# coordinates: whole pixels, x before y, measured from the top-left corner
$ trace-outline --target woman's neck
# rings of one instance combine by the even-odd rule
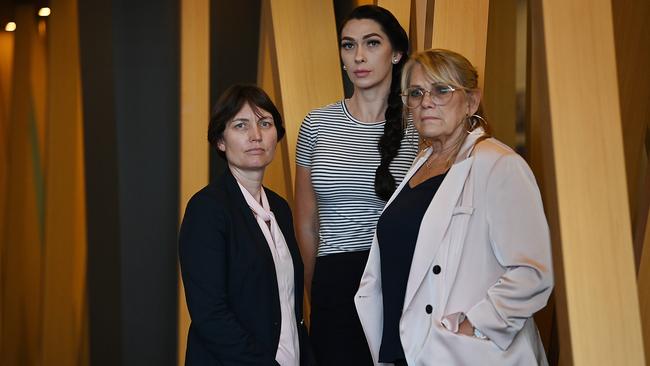
[[[390,78],[388,84],[383,83],[373,88],[365,89],[355,88],[353,95],[347,102],[347,106],[348,110],[353,117],[359,121],[371,123],[385,120],[385,114],[388,104],[388,97],[390,86]]]
[[[229,165],[231,171],[236,180],[249,192],[256,201],[261,203],[261,192],[264,170],[256,171],[245,171]]]
[[[427,161],[428,165],[435,164],[439,164],[443,163],[446,165],[452,164],[455,159],[461,146],[464,142],[467,134],[459,133],[461,134],[455,133],[447,138],[440,137],[435,139],[429,140],[432,152]]]

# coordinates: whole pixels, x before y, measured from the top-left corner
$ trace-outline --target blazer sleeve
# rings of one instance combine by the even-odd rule
[[[489,175],[486,189],[487,217],[490,244],[498,261],[506,270],[494,285],[489,288],[485,297],[467,312],[467,316],[473,325],[503,350],[507,349],[526,321],[536,312],[545,306],[553,287],[553,276],[549,230],[544,213],[540,194],[534,177],[528,166],[522,158],[514,153],[499,158]]]
[[[192,327],[210,353],[224,365],[277,365],[274,354],[270,354],[247,330],[242,327],[228,303],[227,270],[228,225],[224,207],[207,194],[197,194],[189,201],[182,224],[179,237],[179,254],[182,277],[185,289],[186,299],[192,323]]]

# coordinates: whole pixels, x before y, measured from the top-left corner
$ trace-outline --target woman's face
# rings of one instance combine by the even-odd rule
[[[229,166],[244,171],[264,170],[267,165],[270,164],[273,158],[277,142],[277,132],[272,115],[267,110],[259,109],[257,115],[247,102],[236,115],[228,122],[224,131],[223,136],[216,146],[225,153]]]
[[[393,61],[401,58],[401,53],[393,51],[391,44],[387,35],[383,32],[379,23],[369,19],[350,19],[342,29],[340,47],[341,57],[349,78],[356,88],[367,89],[380,85],[391,82]]]
[[[478,91],[466,91],[458,87],[457,90],[452,92],[451,98],[443,105],[437,105],[433,102],[429,93],[425,93],[421,103],[418,107],[410,109],[412,113],[414,125],[423,139],[429,140],[456,141],[465,130],[463,124],[466,117],[471,115],[476,112],[480,99],[480,95]],[[421,88],[427,91],[434,89],[439,84],[434,84],[431,79],[427,76],[424,69],[419,63],[413,66],[408,85],[411,88]]]

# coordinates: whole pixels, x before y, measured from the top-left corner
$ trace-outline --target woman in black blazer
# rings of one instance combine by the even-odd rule
[[[228,162],[228,168],[224,174],[194,195],[188,204],[180,231],[179,250],[181,270],[191,321],[187,344],[186,365],[311,365],[311,351],[308,343],[302,314],[303,292],[303,267],[295,239],[290,208],[284,199],[262,186],[263,171],[273,158],[276,144],[284,135],[282,119],[277,109],[264,91],[254,86],[236,85],[226,91],[218,101],[210,121],[208,135],[209,141]]]

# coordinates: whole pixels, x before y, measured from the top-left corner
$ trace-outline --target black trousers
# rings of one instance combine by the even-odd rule
[[[311,325],[310,336],[316,359],[319,366],[373,366],[372,358],[354,304],[354,296],[358,289],[368,256],[369,251],[358,252],[344,253],[317,257],[314,272],[311,294]]]

